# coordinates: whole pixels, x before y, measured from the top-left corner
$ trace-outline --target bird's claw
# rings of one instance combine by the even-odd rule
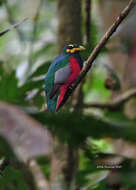
[[[73,90],[72,86],[69,86],[69,90],[72,91]]]

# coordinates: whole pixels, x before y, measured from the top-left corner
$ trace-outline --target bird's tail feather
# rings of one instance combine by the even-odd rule
[[[49,97],[49,94],[46,94],[46,99],[48,108],[48,112],[49,111],[55,112],[56,110],[57,100],[57,96],[56,95],[52,98]]]

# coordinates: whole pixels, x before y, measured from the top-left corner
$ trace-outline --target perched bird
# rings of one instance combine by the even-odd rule
[[[81,70],[83,66],[83,61],[79,53],[80,51],[86,49],[82,46],[80,46],[76,44],[70,44],[66,46],[65,46],[63,50],[61,55],[53,61],[53,62],[49,68],[45,78],[45,89],[47,102],[48,110],[51,111],[57,111],[59,108],[63,100],[68,88],[69,88],[71,84],[75,81]]]

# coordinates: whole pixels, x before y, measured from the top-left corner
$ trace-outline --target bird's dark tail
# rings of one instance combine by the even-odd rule
[[[46,99],[47,103],[48,111],[55,112],[56,112],[57,99],[56,95],[50,99],[48,92],[46,95]]]

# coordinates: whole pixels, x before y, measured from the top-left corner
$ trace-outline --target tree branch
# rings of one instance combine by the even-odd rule
[[[88,108],[93,107],[103,109],[116,110],[118,109],[128,101],[135,96],[136,96],[136,89],[132,89],[119,96],[114,100],[112,102],[100,103],[96,102],[96,103],[85,104],[84,107],[84,108]]]
[[[121,13],[112,25],[108,30],[104,36],[100,41],[91,54],[87,60],[86,62],[85,60],[85,66],[83,70],[72,87],[72,88],[68,90],[65,96],[63,101],[62,102],[60,107],[62,107],[64,105],[75,89],[83,79],[91,68],[92,66],[92,64],[96,58],[97,57],[104,46],[108,41],[112,35],[116,30],[122,22],[127,16],[132,9],[133,9],[136,4],[136,0],[131,0],[124,10]]]
[[[8,22],[12,25],[14,25],[15,22],[16,24],[16,19],[15,21],[14,16],[12,13],[11,8],[9,5],[7,0],[2,1],[4,2],[5,10],[6,8]],[[17,27],[16,32],[17,34],[20,41],[20,42],[24,40],[24,37],[22,31],[18,28]]]
[[[23,20],[12,25],[7,29],[5,29],[5,30],[0,32],[0,38],[2,36],[13,29],[18,27],[22,24],[28,19],[26,18],[24,19]]]
[[[44,189],[48,190],[50,189],[49,187],[49,183],[47,179],[45,177],[40,167],[36,161],[35,159],[30,159],[29,164],[28,162],[28,167],[31,172],[33,175],[36,185],[38,190],[46,190]]]

